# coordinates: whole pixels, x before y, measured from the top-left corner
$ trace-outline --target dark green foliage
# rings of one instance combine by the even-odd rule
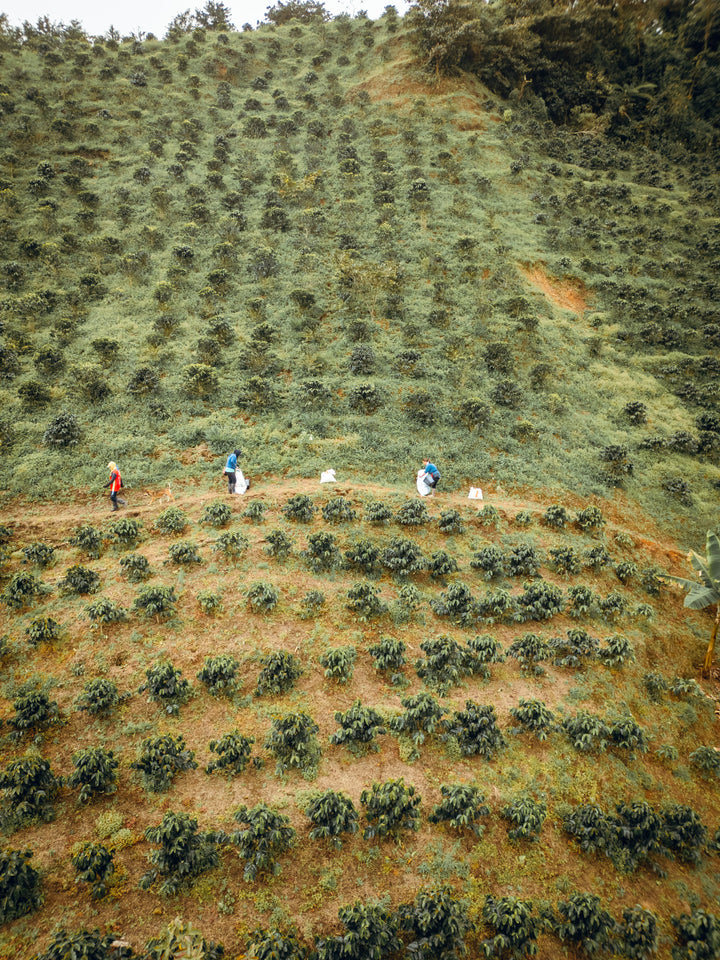
[[[262,657],[260,662],[262,666],[258,679],[255,695],[260,696],[267,693],[278,695],[287,692],[294,686],[296,681],[302,674],[302,669],[296,657],[287,651],[279,650],[270,653]]]
[[[358,699],[345,713],[335,712],[335,720],[340,724],[340,728],[328,738],[332,744],[346,745],[350,751],[358,755],[364,753],[369,749],[375,751],[379,749],[375,741],[375,736],[387,733],[382,716],[371,707],[364,707]]]
[[[186,748],[183,735],[174,736],[166,734],[155,738],[147,738],[143,740],[138,760],[130,764],[131,769],[139,770],[145,790],[158,793],[168,791],[176,774],[189,769],[196,769],[198,765],[194,759],[194,752]]]
[[[394,516],[392,509],[386,504],[381,501],[371,501],[365,505],[364,518],[367,522],[376,525],[384,525],[390,522]]]
[[[326,572],[340,565],[341,555],[334,535],[326,532],[322,531],[308,535],[307,549],[300,554],[314,573]]]
[[[548,643],[553,653],[553,661],[555,665],[581,669],[585,666],[587,662],[598,657],[599,649],[599,640],[589,635],[583,628],[573,628],[567,631],[567,639],[559,637],[551,638]]]
[[[345,932],[334,937],[318,940],[315,946],[317,960],[378,960],[382,960],[395,952],[401,946],[397,934],[399,919],[395,914],[379,904],[357,902],[351,906],[341,907],[338,912],[339,917],[345,928]]]
[[[266,552],[278,559],[283,559],[290,555],[293,542],[283,530],[273,530],[266,536],[265,541],[268,545]]]
[[[629,640],[622,635],[614,635],[605,639],[605,646],[601,647],[598,653],[598,657],[604,665],[611,668],[624,666],[627,663],[635,661],[635,656],[633,648]]]
[[[593,803],[577,806],[563,818],[563,830],[574,838],[581,850],[591,854],[602,852],[610,856],[616,839],[616,832],[612,819],[606,815],[598,805]]]
[[[498,931],[493,937],[482,940],[480,944],[486,957],[511,958],[511,960],[519,960],[537,953],[537,935],[541,928],[540,918],[533,915],[533,905],[531,901],[525,901],[513,896],[496,898],[491,895],[487,895],[482,913],[483,922]]]
[[[466,530],[460,514],[457,510],[451,509],[442,511],[438,519],[438,527],[441,532],[448,535],[453,534],[461,534]]]
[[[219,612],[222,608],[222,599],[221,595],[212,591],[200,591],[196,597],[198,603],[203,613],[207,616],[213,616]]]
[[[469,639],[467,644],[471,655],[472,661],[475,665],[473,672],[486,676],[485,672],[479,668],[479,664],[498,663],[504,662],[505,658],[502,649],[498,640],[489,634],[479,635]]]
[[[25,631],[28,639],[28,643],[32,646],[36,646],[43,642],[51,642],[59,638],[61,631],[61,625],[51,617],[41,617],[32,620],[29,627]]]
[[[391,682],[395,683],[403,678],[401,670],[407,661],[405,654],[407,648],[405,642],[389,636],[382,636],[378,642],[368,647],[368,651],[373,658],[373,665],[376,670],[391,673]]]
[[[565,603],[562,590],[555,585],[543,580],[532,582],[527,582],[523,584],[524,593],[516,599],[524,621],[537,620],[547,620],[563,611]]]
[[[257,523],[262,522],[268,506],[260,500],[251,500],[241,515],[243,517]]]
[[[466,901],[455,899],[453,889],[448,886],[420,890],[412,904],[401,904],[399,911],[401,928],[407,931],[411,939],[407,949],[410,955],[417,960],[455,960],[466,953],[465,935],[475,928],[469,917],[469,909]]]
[[[470,566],[474,569],[482,571],[485,580],[491,580],[497,577],[502,577],[505,573],[505,559],[501,550],[497,547],[493,545],[488,545],[475,552],[470,562]]]
[[[570,519],[566,509],[561,505],[555,504],[548,507],[542,517],[542,522],[554,529],[560,530],[564,529]]]
[[[309,838],[327,840],[336,849],[342,849],[342,834],[355,834],[358,829],[358,814],[350,798],[344,794],[328,790],[323,793],[313,797],[305,810],[305,814],[313,824]]]
[[[568,901],[559,901],[558,906],[559,915],[553,924],[553,930],[561,941],[570,941],[582,949],[586,955],[591,956],[612,950],[616,928],[615,922],[610,914],[601,908],[599,896],[587,893],[577,893],[570,897]]]
[[[169,561],[175,564],[188,567],[193,565],[202,563],[202,559],[198,552],[196,544],[186,540],[182,540],[175,543],[170,544],[168,551]]]
[[[33,603],[36,598],[47,592],[47,588],[32,574],[23,571],[19,571],[12,576],[1,596],[2,601],[11,609],[18,610]]]
[[[34,854],[28,849],[23,851],[15,850],[4,850],[0,852],[0,924],[8,923],[37,909],[42,904],[41,883],[40,874],[28,863]]]
[[[572,547],[558,547],[549,549],[548,556],[549,564],[555,572],[565,576],[578,573],[580,570],[580,560],[576,554]]]
[[[672,949],[672,960],[713,960],[720,951],[720,918],[701,909],[693,909],[692,914],[683,914],[671,917],[675,932],[676,941]]]
[[[294,933],[284,933],[274,928],[269,930],[258,928],[248,935],[248,944],[252,952],[251,955],[258,960],[306,960],[308,953],[307,948],[303,946]]]
[[[493,705],[481,705],[468,699],[465,704],[465,710],[456,712],[446,724],[448,734],[456,738],[461,752],[466,756],[479,756],[487,760],[492,760],[499,750],[504,749],[506,745],[505,739],[497,724],[497,716]]]
[[[486,624],[491,625],[497,622],[513,622],[522,621],[522,616],[518,611],[515,599],[507,590],[498,589],[485,595],[477,601],[477,609],[478,617]]]
[[[535,515],[529,510],[521,510],[515,515],[514,520],[515,524],[522,527],[531,526],[535,519]]]
[[[180,705],[186,701],[190,695],[189,681],[182,677],[182,672],[179,668],[175,668],[171,663],[165,662],[147,669],[146,673],[147,681],[137,689],[141,693],[147,690],[149,701],[161,704],[167,714],[171,714],[179,712]]]
[[[458,571],[459,567],[457,561],[449,554],[444,550],[434,552],[428,561],[427,565],[431,578],[443,582],[447,576]]]
[[[404,526],[416,526],[428,523],[430,519],[425,503],[421,500],[416,499],[414,500],[408,500],[395,512],[394,521]]]
[[[175,614],[176,597],[174,587],[162,586],[147,586],[141,590],[133,602],[133,610],[143,613],[146,617],[167,618]]]
[[[99,900],[107,895],[109,883],[114,873],[113,853],[100,843],[86,842],[79,851],[71,857],[71,862],[77,871],[76,883],[84,883],[90,887],[92,900]]]
[[[352,678],[356,656],[356,649],[351,646],[332,649],[321,655],[318,661],[324,670],[325,679],[332,679],[341,684],[345,684]]]
[[[475,671],[474,659],[468,650],[463,648],[449,635],[441,635],[433,638],[428,638],[421,642],[420,647],[425,656],[415,662],[416,672],[426,685],[438,691],[441,695],[445,695],[449,687],[459,685],[463,677]]]
[[[659,597],[663,586],[662,573],[657,567],[648,567],[640,569],[638,577],[639,583],[642,589],[649,595],[653,597]]]
[[[200,523],[209,525],[213,527],[220,528],[227,525],[230,521],[232,517],[232,512],[229,506],[225,503],[221,501],[215,501],[206,505],[200,518]]]
[[[422,602],[422,594],[414,584],[406,583],[399,588],[397,595],[396,607],[393,615],[398,623],[407,621],[420,606]]]
[[[601,545],[597,545],[587,549],[583,554],[583,563],[587,566],[597,571],[613,563],[612,558],[606,548]]]
[[[454,623],[469,627],[474,625],[478,618],[478,605],[472,596],[470,588],[463,582],[451,584],[447,591],[443,592],[438,600],[430,600],[430,606],[437,616],[447,617]]]
[[[411,738],[416,748],[425,742],[426,736],[431,737],[442,732],[445,727],[445,722],[441,719],[448,709],[442,707],[429,693],[422,693],[400,700],[405,712],[399,716],[392,718],[389,725],[394,732]]]
[[[549,659],[551,654],[550,647],[545,639],[533,633],[525,633],[522,637],[516,638],[507,649],[507,656],[517,659],[524,674],[539,676],[544,675],[544,670],[539,664]]]
[[[348,591],[348,602],[345,606],[355,614],[363,623],[381,616],[387,612],[387,606],[380,598],[380,589],[367,581],[354,584]]]
[[[659,843],[665,856],[687,863],[698,865],[701,861],[701,853],[708,839],[708,832],[700,817],[691,807],[676,803],[664,804],[660,811],[662,823],[660,828]]]
[[[311,775],[316,771],[322,751],[315,735],[319,732],[319,728],[312,718],[304,712],[297,712],[274,717],[271,729],[266,738],[264,745],[276,759],[276,771],[279,776],[289,768],[298,768],[303,774]]]
[[[621,486],[625,477],[632,475],[635,467],[629,457],[629,451],[625,445],[607,445],[599,454],[600,461],[605,465],[599,477],[610,486]]]
[[[55,416],[48,424],[43,435],[43,442],[50,447],[66,448],[77,446],[82,436],[82,432],[78,420],[74,415],[63,412]]]
[[[103,935],[97,927],[92,931],[82,928],[73,933],[69,933],[64,927],[60,927],[54,934],[45,952],[37,956],[32,960],[70,960],[76,958],[83,960],[104,960],[113,955],[114,949],[112,945],[117,937],[111,933]]]
[[[26,732],[41,731],[58,722],[59,714],[58,703],[50,700],[46,693],[38,691],[30,691],[19,695],[14,702],[15,715],[6,722],[15,729],[15,736],[19,738]]]
[[[107,716],[120,701],[116,684],[112,681],[105,678],[95,678],[86,682],[83,691],[78,697],[75,705],[77,710],[85,711],[89,714],[95,716]]]
[[[625,716],[609,724],[610,740],[610,745],[628,751],[632,756],[636,750],[641,753],[647,752],[648,746],[644,731],[631,716]]]
[[[114,756],[113,751],[108,751],[101,747],[90,747],[74,754],[72,759],[75,769],[67,779],[67,785],[73,789],[79,789],[79,803],[85,803],[102,794],[110,794],[116,792],[117,770],[119,762]]]
[[[659,942],[658,919],[652,912],[636,904],[632,909],[624,908],[622,922],[618,925],[617,940],[619,953],[630,960],[649,960],[656,953]]]
[[[607,745],[610,735],[610,729],[607,723],[601,718],[587,711],[579,711],[575,716],[564,718],[561,724],[562,728],[568,736],[575,749],[582,752],[590,752],[603,751]]]
[[[86,611],[90,620],[96,624],[108,624],[121,622],[127,619],[127,611],[123,608],[119,606],[117,602],[106,598],[101,598],[92,602],[86,607]]]
[[[306,593],[301,600],[300,607],[301,605],[300,619],[311,619],[319,613],[325,605],[326,600],[325,596],[322,592],[315,590],[311,590]]]
[[[575,518],[575,523],[585,532],[601,529],[606,522],[602,513],[599,507],[592,505],[579,510]]]
[[[456,785],[441,785],[441,794],[443,798],[440,804],[434,806],[432,811],[428,818],[429,823],[447,823],[449,827],[460,832],[465,829],[470,829],[478,839],[482,837],[485,827],[478,823],[479,817],[490,816],[490,809],[485,803],[485,796],[476,787],[465,784]]]
[[[498,526],[500,522],[500,513],[495,506],[488,504],[483,507],[477,514],[477,522],[482,526]]]
[[[705,778],[711,780],[716,780],[720,779],[720,753],[714,748],[710,746],[704,745],[699,747],[689,755],[689,760],[693,767]]]
[[[217,754],[217,758],[205,767],[205,773],[209,774],[216,770],[224,772],[227,776],[231,777],[244,771],[250,759],[251,752],[255,739],[251,737],[246,737],[236,730],[222,736],[219,740],[211,740],[208,747],[213,753]]]
[[[540,564],[540,558],[536,550],[532,544],[528,543],[519,543],[511,549],[505,560],[506,571],[509,576],[518,577],[534,577],[539,574]]]
[[[89,524],[76,526],[75,536],[69,540],[71,545],[76,547],[89,557],[95,559],[99,557],[101,553],[103,535],[101,531]]]
[[[0,790],[4,791],[0,820],[4,829],[13,830],[37,820],[51,821],[54,816],[53,805],[62,784],[62,778],[53,774],[49,761],[41,757],[32,755],[11,761],[4,772],[0,773]]]
[[[149,842],[159,845],[159,849],[147,855],[153,868],[142,877],[139,884],[142,889],[148,890],[158,878],[162,878],[159,891],[162,896],[174,896],[182,889],[188,888],[199,875],[219,865],[218,835],[212,832],[199,833],[197,820],[186,814],[167,811],[158,827],[146,828],[145,837]]]
[[[545,740],[549,732],[556,728],[555,717],[552,711],[548,709],[543,701],[535,700],[529,700],[521,698],[517,707],[509,709],[511,716],[518,721],[523,729],[534,733],[538,740]]]
[[[422,571],[427,568],[427,563],[420,549],[414,541],[402,538],[392,538],[387,547],[381,552],[381,561],[384,567],[388,569],[397,577],[405,577]]]
[[[379,547],[369,540],[360,538],[351,543],[349,548],[345,550],[345,566],[349,568],[358,568],[367,576],[372,576],[380,572],[381,568],[380,559],[380,551]]]
[[[626,586],[634,576],[635,577],[638,569],[635,563],[631,561],[620,561],[615,565],[614,570],[616,577]]]
[[[421,797],[417,795],[414,786],[406,786],[403,778],[396,780],[390,780],[380,783],[374,782],[370,790],[366,789],[361,792],[360,801],[365,809],[364,814],[367,825],[363,834],[364,838],[381,840],[389,836],[398,839],[403,830],[418,831],[420,823],[420,816],[418,808],[421,802]]]
[[[292,498],[283,506],[282,511],[283,514],[289,521],[307,523],[311,522],[316,512],[316,509],[311,500],[307,495],[299,494]]]
[[[209,693],[213,696],[232,696],[240,689],[242,682],[237,675],[239,663],[233,656],[224,654],[212,657],[206,657],[203,668],[197,673],[197,678],[207,686]]]
[[[108,529],[110,536],[114,543],[124,548],[130,548],[136,546],[140,538],[140,522],[129,518],[123,518],[110,524]]]
[[[156,529],[162,533],[171,534],[180,534],[186,529],[188,522],[188,518],[182,509],[178,507],[169,507],[156,518],[154,524]]]
[[[131,553],[120,558],[119,563],[123,574],[128,581],[134,583],[142,582],[150,577],[151,571],[149,562],[145,556],[135,553]]]
[[[81,595],[94,593],[99,589],[100,581],[100,577],[95,571],[81,565],[77,564],[67,569],[63,578],[58,581],[58,589],[65,594],[75,593]]]
[[[326,522],[336,524],[341,523],[352,522],[356,517],[356,513],[350,502],[340,495],[328,501],[322,508],[322,516]]]
[[[591,615],[597,604],[597,597],[590,588],[583,584],[578,584],[568,587],[568,602],[567,613],[572,617],[583,617]]]
[[[250,809],[243,805],[233,814],[233,818],[242,827],[230,835],[230,840],[237,848],[239,858],[244,862],[243,876],[246,882],[254,881],[261,874],[266,872],[276,875],[280,873],[280,865],[276,859],[295,845],[296,831],[290,825],[290,821],[288,817],[275,811],[263,802]]]
[[[280,593],[272,584],[260,581],[251,585],[245,594],[248,603],[253,612],[260,613],[269,613],[276,607],[280,597]]]
[[[55,559],[55,551],[54,546],[40,542],[35,542],[23,548],[22,552],[25,558],[26,562],[33,564],[43,569],[52,565]]]
[[[218,537],[214,542],[212,546],[212,550],[222,553],[226,558],[235,560],[242,556],[247,550],[249,546],[249,540],[239,532],[226,532]]]
[[[616,816],[612,819],[619,849],[614,852],[611,849],[611,857],[616,868],[631,872],[637,869],[640,865],[649,861],[656,854],[661,852],[660,841],[660,833],[662,826],[662,817],[644,800],[630,803],[621,803],[616,806]]]
[[[527,795],[521,795],[504,806],[501,812],[503,817],[516,825],[507,832],[510,839],[537,840],[547,815],[547,805],[542,801],[538,801]]]

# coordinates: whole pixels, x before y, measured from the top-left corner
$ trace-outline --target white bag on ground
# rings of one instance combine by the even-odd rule
[[[242,471],[236,468],[236,475],[235,494],[244,494],[247,490],[249,486],[249,481],[246,480]]]
[[[430,494],[433,488],[426,483],[424,479],[426,472],[422,469],[417,472],[417,489],[420,496],[425,496]]]
[[[327,470],[321,472],[320,482],[323,483],[332,482],[336,482],[335,470],[332,467]]]
[[[470,487],[470,491],[468,495],[468,499],[478,499],[482,500],[483,496],[481,488]]]

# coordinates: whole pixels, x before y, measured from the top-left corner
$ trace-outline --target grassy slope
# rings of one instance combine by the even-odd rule
[[[578,553],[603,541],[614,558],[679,573],[683,557],[647,518],[609,514],[603,536],[591,537],[572,526],[555,533],[540,522],[547,503],[490,496],[501,517],[497,526],[480,526],[477,506],[446,492],[430,503],[431,523],[423,528],[375,527],[363,520],[369,502],[379,497],[397,509],[406,501],[402,492],[371,484],[341,488],[358,512],[357,520],[334,528],[317,515],[312,524],[288,524],[281,510],[292,494],[309,493],[318,509],[338,491],[309,482],[267,480],[253,490],[268,508],[262,525],[241,518],[246,499],[235,499],[230,529],[247,535],[251,547],[235,567],[210,551],[218,533],[197,521],[218,493],[188,484],[175,490],[176,503],[191,519],[183,537],[197,544],[203,563],[188,570],[165,565],[173,538],[159,533],[153,523],[167,503],[149,503],[140,493],[130,494],[129,514],[144,524],[139,551],[150,559],[153,584],[174,584],[180,596],[177,617],[158,624],[133,614],[129,622],[95,631],[85,613],[89,597],[52,595],[19,614],[0,608],[0,631],[12,640],[4,668],[3,716],[13,716],[12,703],[23,684],[39,684],[59,703],[63,723],[35,743],[3,744],[2,765],[29,749],[49,758],[54,773],[69,774],[75,750],[98,744],[115,751],[121,762],[118,793],[81,808],[70,790],[61,793],[54,823],[29,827],[7,839],[12,848],[30,847],[43,878],[46,902],[40,913],[6,927],[0,942],[16,951],[44,944],[54,923],[105,925],[139,946],[173,916],[182,915],[229,949],[240,947],[242,932],[255,926],[296,923],[305,938],[334,930],[339,905],[384,896],[395,906],[432,881],[450,881],[468,901],[477,920],[486,894],[513,894],[554,905],[577,890],[597,893],[614,916],[638,902],[657,913],[663,935],[671,936],[670,916],[699,903],[710,910],[718,895],[716,859],[707,854],[698,868],[662,860],[669,873],[661,882],[647,868],[623,877],[604,860],[576,852],[562,833],[561,818],[571,804],[594,801],[610,812],[618,802],[645,799],[656,808],[673,801],[694,807],[712,834],[717,827],[717,781],[710,785],[687,765],[690,752],[715,738],[712,701],[650,700],[641,680],[648,670],[668,678],[696,675],[711,620],[684,610],[670,591],[651,599],[634,581],[624,588],[611,571],[560,578],[547,565],[549,548],[569,545]],[[529,629],[546,637],[562,635],[578,622],[562,614],[543,624],[481,626],[466,631],[434,615],[428,604],[447,588],[424,574],[413,578],[424,599],[410,622],[394,622],[399,585],[385,574],[377,583],[391,613],[364,625],[345,608],[347,592],[358,577],[349,570],[314,576],[299,555],[312,532],[334,532],[342,549],[360,535],[384,546],[392,536],[411,536],[428,556],[443,548],[458,560],[460,571],[449,579],[468,583],[477,598],[490,588],[468,564],[475,550],[490,542],[507,552],[520,541],[535,544],[544,558],[541,575],[562,587],[585,582],[601,597],[616,589],[627,599],[629,613],[613,624],[594,618],[579,622],[600,639],[619,632],[631,639],[638,662],[613,671],[593,663],[581,672],[549,665],[544,677],[523,677],[514,659],[491,667],[491,680],[468,679],[439,699],[451,714],[469,699],[494,706],[509,747],[494,760],[466,759],[436,741],[427,742],[413,761],[409,741],[382,735],[379,752],[358,760],[326,739],[336,728],[333,715],[359,699],[390,717],[401,712],[400,697],[426,689],[413,671],[422,640],[447,632],[461,643],[478,632],[490,632],[506,647]],[[232,827],[231,811],[263,800],[288,813],[299,835],[297,848],[283,857],[280,877],[244,885],[236,856],[228,850],[219,869],[202,878],[191,893],[170,902],[135,888],[152,847],[142,836],[167,810],[191,812],[204,829]],[[422,827],[398,845],[351,838],[337,853],[309,840],[304,808],[312,789],[343,789],[360,811],[359,793],[374,782],[401,776],[422,795]],[[309,783],[295,772],[278,779],[270,757],[265,768],[230,780],[204,774],[209,741],[234,728],[256,739],[254,752],[260,755],[274,715],[305,709],[319,725],[323,755],[317,777]],[[108,544],[99,560],[88,560],[67,544],[76,524],[89,521],[109,532],[106,504],[84,497],[55,510],[29,505],[13,517],[15,532],[6,574],[21,568],[21,547],[40,539],[56,547],[56,565],[37,574],[52,586],[72,563],[83,562],[101,575],[100,594],[129,609],[139,589],[121,579],[118,551]],[[513,735],[510,711],[523,698],[540,698],[558,715],[587,710],[611,720],[630,711],[648,736],[649,753],[631,757],[618,750],[585,756],[576,752],[559,732],[541,744],[528,734]],[[130,767],[144,737],[182,732],[201,767],[178,776],[168,794],[145,794]],[[479,844],[426,822],[443,783],[476,783],[492,810]],[[80,841],[102,839],[116,844],[117,878],[110,898],[95,905],[73,885],[67,859]],[[169,659],[192,684],[194,695],[174,718],[136,693],[151,665]],[[253,698],[261,654],[280,648],[298,655],[305,672],[294,690],[281,698]],[[547,801],[549,814],[537,844],[508,841],[501,808],[522,792]],[[244,686],[237,701],[214,700],[195,677],[207,655],[237,656]],[[106,676],[132,696],[107,720],[92,720],[72,708],[87,679]],[[367,648],[383,634],[402,638],[408,646],[407,689],[398,692],[375,672]],[[344,687],[325,680],[318,659],[329,648],[354,645],[358,655],[353,679]],[[249,612],[243,592],[261,578],[280,589],[279,606],[267,617]],[[40,615],[53,617],[63,625],[60,641],[28,648],[23,631]],[[267,557],[263,541],[269,530],[281,528],[295,540],[293,554],[284,564]],[[467,532],[449,537],[437,532],[439,513],[451,507],[461,510]],[[311,589],[323,591],[327,603],[316,619],[299,619],[301,598]],[[202,589],[221,593],[224,607],[214,620],[202,615],[195,599]],[[518,510],[530,506],[535,522],[524,530],[513,521]],[[638,603],[650,602],[655,614],[650,622],[630,615]],[[677,761],[662,761],[655,751],[667,743],[678,749]],[[521,577],[500,583],[519,595]]]
[[[717,215],[708,164],[675,150],[674,159],[618,149],[597,134],[553,129],[536,106],[508,111],[468,78],[429,85],[412,64],[404,35],[381,21],[336,21],[313,31],[296,26],[171,43],[155,41],[114,50],[68,43],[59,55],[5,49],[1,68],[13,109],[6,117],[12,149],[3,156],[3,256],[21,270],[10,273],[3,305],[4,344],[15,356],[6,363],[1,398],[5,412],[0,483],[11,494],[27,492],[48,471],[77,487],[96,482],[109,458],[120,461],[136,486],[191,472],[208,475],[228,449],[240,442],[250,471],[311,475],[328,465],[372,471],[393,483],[408,474],[424,447],[440,462],[451,486],[486,478],[588,494],[607,494],[599,452],[610,444],[626,446],[635,473],[625,478],[630,494],[659,520],[699,537],[715,518],[718,432],[708,434],[698,455],[696,415],[714,407],[716,313],[709,271],[716,246]],[[83,434],[77,446],[54,451],[42,443],[46,426],[62,410],[76,415]],[[197,360],[214,364],[217,383],[206,398],[187,396],[186,366]],[[457,419],[468,396],[486,403],[489,421],[471,430]],[[353,407],[353,392],[367,383],[376,388],[382,405],[372,413]],[[146,367],[160,379],[149,395],[127,394],[133,375]],[[65,366],[53,373],[39,368],[33,358],[46,346],[59,347]],[[648,424],[633,428],[622,411],[631,399],[647,405]],[[38,378],[50,389],[50,400],[33,407],[21,391]],[[690,434],[652,451],[639,449],[642,439]],[[218,344],[211,320],[219,315],[229,322],[229,341]],[[498,368],[483,360],[491,344],[510,350]],[[662,483],[680,477],[690,486],[687,495],[668,495]],[[102,357],[92,342],[104,338],[118,342],[116,357]],[[328,393],[325,400],[310,399],[303,385],[319,379]],[[314,295],[315,305],[304,310],[290,294],[300,289]],[[371,348],[371,361],[348,367],[358,347]],[[32,295],[51,290],[55,304],[43,311]],[[411,199],[418,179],[428,184],[428,200]],[[513,381],[515,396],[497,393],[503,380]],[[397,358],[408,351],[422,354],[415,364]]]

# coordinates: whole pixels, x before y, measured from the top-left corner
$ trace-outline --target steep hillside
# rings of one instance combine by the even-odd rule
[[[527,937],[539,936],[544,957],[561,949],[557,933],[538,925],[586,896],[621,925],[613,935],[628,949],[630,920],[641,922],[663,958],[675,936],[670,917],[715,908],[718,898],[717,680],[696,683],[712,617],[687,611],[659,576],[686,572],[683,554],[637,509],[605,514],[587,501],[519,501],[487,490],[485,503],[442,492],[427,503],[373,483],[321,485],[267,477],[240,498],[186,484],[150,495],[129,491],[127,511],[107,516],[107,501],[85,496],[55,507],[27,503],[3,530],[5,586],[0,607],[3,736],[0,812],[8,850],[30,850],[43,905],[0,929],[0,954],[18,957],[45,949],[60,924],[71,934],[98,927],[139,951],[177,915],[237,956],[257,926],[287,937],[293,928],[305,944],[342,933],[337,913],[360,901],[392,932],[396,909],[444,889],[477,928],[460,935],[475,958],[499,928],[487,913],[487,898],[506,898],[528,917]],[[163,872],[145,891],[137,887],[160,848],[155,829],[182,816],[195,818],[197,831],[235,831],[234,811],[264,805],[296,832],[288,849],[273,855],[283,870],[248,874],[247,860],[228,842],[216,866],[198,859],[196,883],[163,897]],[[310,803],[332,791],[349,803],[360,829],[339,834],[340,846],[311,836]],[[419,802],[390,827],[397,840],[372,833],[370,791],[400,780]],[[114,869],[95,901],[72,862],[91,842],[109,852]],[[452,829],[437,812],[462,789],[457,815],[471,820]],[[600,811],[593,836],[572,837],[590,803]],[[159,754],[179,768],[165,783],[150,761]],[[318,822],[331,831],[343,822],[334,816]],[[412,939],[412,924],[405,914],[403,939]],[[239,764],[208,773],[221,759]],[[604,835],[608,853],[591,852]]]
[[[245,33],[197,29],[166,40],[90,40],[74,29],[1,35],[0,92],[7,146],[0,159],[2,298],[0,484],[10,494],[51,492],[38,479],[49,474],[76,488],[97,482],[108,460],[118,460],[136,485],[217,471],[220,457],[239,442],[251,471],[308,476],[331,464],[397,483],[426,449],[441,463],[447,484],[489,480],[609,496],[619,486],[657,520],[698,540],[716,520],[718,457],[717,173],[710,155],[695,157],[675,142],[656,155],[586,129],[558,127],[547,119],[539,99],[500,101],[469,75],[432,82],[415,64],[402,23],[391,11],[378,21],[342,18],[323,24],[267,24]]]

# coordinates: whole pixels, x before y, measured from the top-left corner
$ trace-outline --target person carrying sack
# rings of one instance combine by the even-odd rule
[[[228,482],[228,494],[234,494],[236,489],[236,474],[238,457],[241,456],[241,450],[235,449],[228,457],[224,472]]]
[[[437,485],[440,478],[440,472],[436,466],[428,460],[423,460],[423,468],[418,474],[418,489],[420,493],[431,497]]]
[[[117,495],[123,486],[123,484],[120,472],[115,462],[111,461],[107,466],[110,471],[110,477],[109,482],[104,485],[105,488],[110,487],[110,496],[113,506],[113,511],[118,511],[119,506],[126,506],[126,500]]]

